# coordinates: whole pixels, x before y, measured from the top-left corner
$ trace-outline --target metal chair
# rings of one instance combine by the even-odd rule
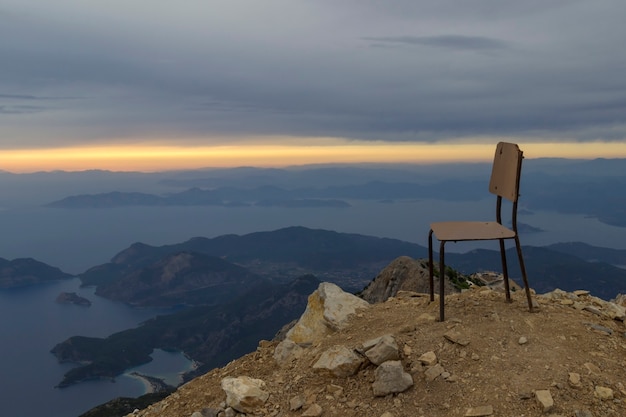
[[[509,239],[515,240],[519,262],[523,278],[529,310],[534,311],[517,229],[517,206],[523,153],[516,144],[501,142],[497,144],[489,187],[489,191],[497,196],[496,205],[496,221],[457,221],[432,223],[428,237],[429,269],[430,300],[434,302],[433,239],[433,233],[440,242],[439,261],[439,277],[440,321],[444,321],[445,244],[449,242],[484,240],[499,240],[507,303],[511,301],[507,264],[505,250],[504,240]],[[502,225],[501,213],[502,197],[512,202],[512,228],[510,229]]]

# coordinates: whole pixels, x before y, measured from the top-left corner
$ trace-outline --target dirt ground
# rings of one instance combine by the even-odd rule
[[[346,330],[335,333],[308,349],[304,357],[281,367],[272,359],[276,342],[262,341],[256,351],[187,383],[163,401],[132,415],[147,417],[188,417],[207,408],[219,409],[224,406],[225,395],[219,384],[224,377],[247,376],[264,380],[271,397],[254,415],[266,416],[299,416],[308,415],[376,417],[416,417],[480,416],[485,415],[518,417],[543,415],[583,417],[626,416],[626,343],[624,322],[601,315],[603,306],[585,293],[567,293],[558,297],[533,296],[538,308],[530,314],[522,291],[514,292],[512,304],[506,303],[502,292],[481,288],[446,296],[446,322],[438,322],[438,302],[430,303],[426,295],[406,293],[370,307],[353,316]],[[393,335],[399,345],[404,369],[413,376],[414,385],[405,392],[384,397],[373,397],[372,390],[375,367],[371,364],[361,369],[355,376],[344,378],[322,377],[311,368],[325,348],[335,345],[343,345],[356,348],[365,341],[387,334]],[[431,381],[426,378],[419,357],[429,351],[433,352],[447,373]],[[535,393],[547,389],[555,404],[547,409],[539,402]],[[290,400],[299,395],[306,399],[306,404],[298,410],[290,411]],[[307,414],[306,409],[313,403],[321,405],[321,414]],[[457,343],[449,340],[443,335],[452,331],[458,335]]]

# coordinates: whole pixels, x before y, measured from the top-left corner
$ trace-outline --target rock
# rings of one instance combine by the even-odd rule
[[[265,404],[270,394],[264,390],[265,386],[265,382],[259,379],[255,379],[245,376],[234,378],[230,377],[224,378],[221,382],[221,386],[226,394],[226,405],[242,413],[252,413],[259,407]]]
[[[429,275],[427,262],[413,259],[407,256],[401,256],[394,260],[378,274],[370,284],[362,291],[361,296],[370,303],[375,303],[382,302],[397,295],[402,291],[408,291],[420,293],[429,293]],[[446,294],[458,293],[460,291],[451,284],[448,279],[444,282]],[[439,287],[439,278],[435,276],[435,287],[437,292]]]
[[[305,398],[301,395],[297,395],[289,400],[290,411],[296,411],[300,409],[304,406],[305,402]]]
[[[425,377],[427,381],[433,381],[443,373],[445,372],[444,368],[439,364],[437,364],[425,370]]]
[[[553,409],[554,405],[553,399],[549,390],[535,390],[535,396],[541,408],[544,413],[549,412]]]
[[[596,386],[595,389],[595,396],[600,399],[603,400],[612,400],[614,397],[614,393],[612,389],[606,387],[600,386]]]
[[[424,365],[429,366],[434,366],[438,361],[436,354],[432,350],[421,355],[418,360]]]
[[[337,399],[344,395],[344,389],[343,387],[338,385],[331,384],[329,385],[328,385],[326,389],[329,394],[331,394],[334,399]]]
[[[482,406],[470,408],[467,410],[464,416],[467,417],[481,417],[493,415],[493,408],[490,404],[486,406]]]
[[[321,406],[315,403],[314,403],[301,415],[304,417],[318,417],[322,415],[323,411]]]
[[[351,376],[357,373],[364,361],[364,358],[357,354],[352,350],[342,345],[338,345],[332,347],[324,352],[318,360],[313,366],[313,369],[339,377],[344,377]]]
[[[276,346],[273,357],[279,363],[284,363],[289,360],[294,359],[300,358],[304,352],[304,348],[289,339],[285,339],[280,343]]]
[[[299,345],[308,344],[319,340],[329,334],[345,327],[348,319],[352,315],[358,310],[370,307],[368,302],[351,294],[345,292],[335,284],[324,282],[319,285],[318,289],[309,296],[306,309],[298,321],[287,333],[285,339],[276,347],[275,357],[281,364],[289,358],[289,349],[282,346],[285,342]]]
[[[85,307],[90,307],[92,303],[86,298],[80,296],[75,292],[62,292],[56,297],[56,302],[62,304],[72,304]]]
[[[470,342],[459,333],[455,331],[450,331],[444,334],[444,338],[453,343],[458,344],[462,346],[467,346]]]
[[[380,365],[375,372],[375,380],[372,386],[374,396],[385,396],[389,394],[404,392],[414,384],[413,380],[410,374],[405,372],[400,361],[389,361]]]
[[[197,411],[192,414],[191,417],[217,417],[221,410],[219,410],[211,408],[206,408],[201,411]]]
[[[589,371],[589,373],[596,375],[600,375],[602,372],[598,366],[592,363],[587,362],[587,363],[584,364],[585,368]]]
[[[572,372],[570,374],[569,372],[569,377],[568,379],[569,385],[576,388],[581,387],[581,379],[580,374]]]
[[[528,343],[528,339],[524,336],[521,336],[518,341],[519,346],[520,345],[524,345]]]
[[[585,323],[589,328],[600,333],[605,333],[603,334],[611,335],[613,334],[613,330],[604,326],[599,325],[594,323]]]
[[[393,336],[389,335],[386,335],[374,340],[373,346],[365,351],[365,356],[375,365],[379,365],[390,360],[400,360],[399,348]],[[363,346],[372,346],[372,341],[367,341]]]

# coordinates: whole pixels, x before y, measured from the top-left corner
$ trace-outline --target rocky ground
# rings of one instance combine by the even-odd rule
[[[502,291],[477,286],[463,293],[446,296],[446,322],[438,322],[438,302],[431,303],[426,295],[402,291],[386,301],[360,310],[350,316],[344,328],[327,335],[304,350],[300,358],[279,365],[274,358],[277,341],[262,341],[256,351],[191,381],[163,400],[131,415],[145,417],[235,416],[240,414],[225,405],[226,395],[220,384],[225,378],[246,376],[264,381],[268,398],[247,415],[264,416],[358,416],[362,417],[527,416],[600,417],[626,415],[626,343],[623,310],[583,292],[565,293],[557,291],[543,295],[532,295],[537,307],[534,313],[529,312],[523,291],[514,292],[512,304],[506,303]],[[412,378],[413,384],[403,392],[375,397],[372,385],[376,378],[376,366],[367,362],[353,375],[344,377],[331,376],[312,368],[324,351],[338,345],[359,350],[366,341],[388,334],[397,342],[402,367]]]

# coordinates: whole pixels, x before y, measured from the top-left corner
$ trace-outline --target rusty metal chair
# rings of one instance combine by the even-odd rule
[[[499,240],[507,303],[511,301],[508,273],[504,240],[509,239],[515,240],[519,262],[524,283],[529,310],[534,311],[517,229],[517,206],[523,153],[516,144],[501,142],[497,144],[489,187],[489,191],[497,196],[496,205],[496,221],[457,221],[432,223],[428,237],[429,269],[430,300],[434,302],[433,239],[433,233],[440,242],[439,261],[439,277],[440,321],[444,321],[445,244],[449,242],[485,240]],[[508,228],[503,225],[501,215],[502,197],[512,202],[512,228]]]

